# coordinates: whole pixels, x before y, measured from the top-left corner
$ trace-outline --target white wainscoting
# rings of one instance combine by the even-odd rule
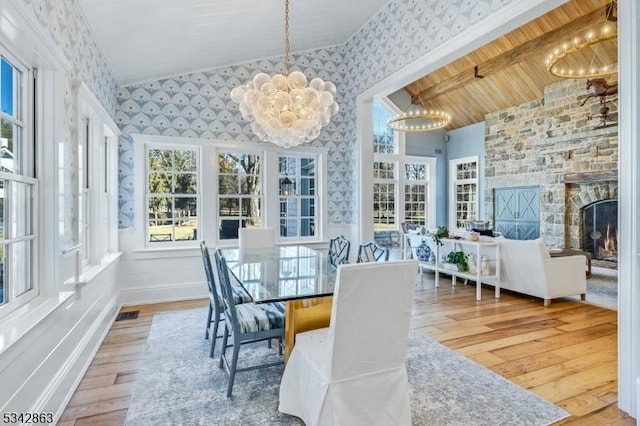
[[[118,311],[116,279],[119,258],[115,255],[113,260],[83,286],[79,296],[73,295],[59,304],[0,354],[0,400],[2,412],[54,412],[57,420],[92,360],[110,327]]]

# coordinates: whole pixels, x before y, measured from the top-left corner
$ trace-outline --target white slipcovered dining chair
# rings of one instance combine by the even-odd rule
[[[240,228],[238,232],[239,244],[239,248],[243,249],[266,248],[275,246],[275,233],[274,228],[264,227],[266,228]]]
[[[415,287],[417,262],[413,260],[340,265],[338,272],[329,327],[297,334],[293,351],[288,361],[281,381],[279,411],[301,418],[307,426],[322,425],[368,426],[377,425],[411,425],[408,382],[405,364],[413,292]]]

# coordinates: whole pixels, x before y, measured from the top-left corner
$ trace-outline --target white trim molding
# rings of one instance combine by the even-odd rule
[[[618,404],[620,409],[640,420],[640,390],[636,386],[636,381],[640,376],[640,226],[638,219],[640,215],[640,172],[637,166],[640,162],[640,132],[638,118],[640,111],[640,73],[638,57],[640,53],[640,7],[637,1],[623,1],[618,3],[618,27],[619,41],[618,45],[619,79],[619,197],[618,221],[620,229],[625,230],[619,234],[618,308]]]

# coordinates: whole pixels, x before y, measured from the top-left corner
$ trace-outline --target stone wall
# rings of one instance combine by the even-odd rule
[[[580,248],[576,244],[578,236],[571,235],[572,229],[568,225],[573,218],[569,218],[570,203],[568,199],[568,186],[564,181],[566,174],[597,172],[618,169],[618,127],[609,123],[617,121],[617,97],[608,101],[610,111],[606,127],[596,129],[601,123],[599,116],[600,103],[597,98],[587,99],[586,80],[563,80],[545,87],[543,98],[508,109],[487,115],[485,122],[485,170],[486,186],[485,195],[486,219],[493,221],[493,188],[540,185],[541,235],[549,246]],[[580,184],[581,190],[589,192],[589,186],[599,186],[595,183]]]

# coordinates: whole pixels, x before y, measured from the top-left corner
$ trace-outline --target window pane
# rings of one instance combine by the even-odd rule
[[[16,173],[21,173],[20,153],[21,127],[4,119],[0,123],[0,168],[2,171]]]
[[[0,111],[8,115],[20,119],[19,114],[19,109],[17,104],[20,91],[21,72],[13,67],[13,65],[4,58],[0,58]]]
[[[13,182],[11,186],[11,211],[10,215],[11,221],[11,238],[23,237],[32,234],[31,223],[31,186],[27,184],[19,182]]]
[[[10,249],[9,267],[7,272],[9,273],[8,281],[11,286],[13,297],[17,297],[32,289],[31,273],[32,257],[32,241],[29,240],[12,243]]]
[[[219,178],[219,194],[237,194],[239,187],[239,183],[238,185],[239,180],[237,176],[221,175]]]
[[[171,150],[165,149],[150,149],[148,154],[149,156],[149,171],[171,170],[172,166],[172,157]]]
[[[148,179],[148,189],[149,193],[154,194],[168,194],[172,193],[172,175],[169,173],[150,173]]]
[[[405,164],[405,178],[408,180],[426,180],[426,165],[422,164]]]
[[[187,174],[185,173],[179,173],[175,175],[175,183],[174,194],[196,194],[196,175],[192,173]]]
[[[246,217],[246,222],[248,226],[262,227],[261,214],[260,198],[244,198],[241,200],[242,212],[241,216]]]
[[[179,171],[184,171],[195,172],[197,169],[197,159],[196,152],[192,150],[175,150],[174,153],[174,162],[175,160],[174,170]]]
[[[307,218],[309,219],[302,219],[301,222],[301,236],[314,236],[315,234],[315,219],[311,218]]]
[[[240,178],[240,194],[247,195],[260,195],[260,182],[258,176],[246,176]]]
[[[235,216],[235,217],[239,216],[240,208],[240,200],[237,198],[221,198],[219,201],[219,215],[222,216]]]
[[[171,198],[165,197],[149,197],[149,220],[152,221],[163,220],[168,219],[172,219],[172,213],[173,209],[172,202]]]
[[[170,220],[155,220],[149,222],[149,242],[173,241],[173,222]]]
[[[6,261],[7,245],[0,245],[0,305],[1,305],[7,302],[6,293],[7,295],[7,289],[5,277],[5,269]]]
[[[5,223],[4,219],[8,216],[5,213],[5,188],[9,188],[7,182],[8,181],[0,180],[0,239],[5,239]]]
[[[395,136],[393,131],[387,127],[386,123],[391,119],[392,114],[385,109],[380,103],[374,103],[373,108],[373,119],[374,123],[373,136],[373,141],[374,153],[384,153],[391,154],[395,152]]]
[[[176,216],[174,220],[175,227],[174,231],[175,235],[175,240],[197,240],[197,233],[196,229],[197,225],[197,198],[193,197],[175,197],[175,210]]]

